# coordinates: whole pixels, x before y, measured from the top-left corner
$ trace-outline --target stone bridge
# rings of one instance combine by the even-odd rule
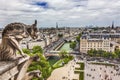
[[[78,35],[73,35],[75,36],[68,37],[64,39],[69,42],[70,41],[75,41],[76,40],[76,36]]]
[[[59,54],[45,54],[46,57],[55,56],[59,56]]]
[[[61,51],[50,51],[44,54],[46,57],[55,56],[59,56],[59,54],[57,54]],[[70,54],[80,54],[79,51],[66,51]]]

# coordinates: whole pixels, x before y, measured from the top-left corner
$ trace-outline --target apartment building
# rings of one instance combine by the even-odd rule
[[[107,36],[102,36],[99,34],[95,36],[91,35],[93,36],[86,34],[84,36],[83,34],[81,38],[80,39],[80,52],[87,53],[88,50],[94,49],[98,50],[102,50],[110,52],[114,52],[116,48],[120,48],[120,44],[115,41],[117,40],[113,41],[115,40],[111,40],[113,39],[111,38],[106,35]]]
[[[88,35],[92,38],[110,38],[111,40],[112,41],[120,43],[120,33],[89,33]]]

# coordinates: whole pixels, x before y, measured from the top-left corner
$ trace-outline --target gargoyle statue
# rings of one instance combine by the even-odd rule
[[[17,56],[16,51],[19,51],[20,55],[24,56],[23,57],[25,56],[21,49],[19,45],[19,43],[23,38],[27,38],[27,37],[31,36],[32,39],[36,39],[38,36],[38,30],[36,26],[37,26],[37,20],[35,20],[35,23],[31,25],[27,25],[22,23],[16,23],[18,22],[8,24],[3,30],[2,35],[2,40],[0,46],[0,60],[14,60],[18,57],[15,56]]]

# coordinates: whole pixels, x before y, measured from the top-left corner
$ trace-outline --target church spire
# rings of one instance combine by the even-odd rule
[[[58,23],[56,21],[56,33],[58,36]]]
[[[112,21],[112,29],[114,29],[114,21]]]
[[[58,23],[56,21],[56,29],[58,29]]]

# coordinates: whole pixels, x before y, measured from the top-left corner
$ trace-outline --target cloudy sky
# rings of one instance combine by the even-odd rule
[[[14,22],[22,22],[28,24],[32,24],[35,19],[39,20],[38,21],[38,26],[41,27],[55,27],[55,23],[58,22],[60,27],[66,26],[77,27],[85,26],[90,25],[106,26],[111,25],[112,21],[116,22],[115,23],[115,25],[120,25],[120,0],[0,0],[0,27],[3,27],[9,23]]]

